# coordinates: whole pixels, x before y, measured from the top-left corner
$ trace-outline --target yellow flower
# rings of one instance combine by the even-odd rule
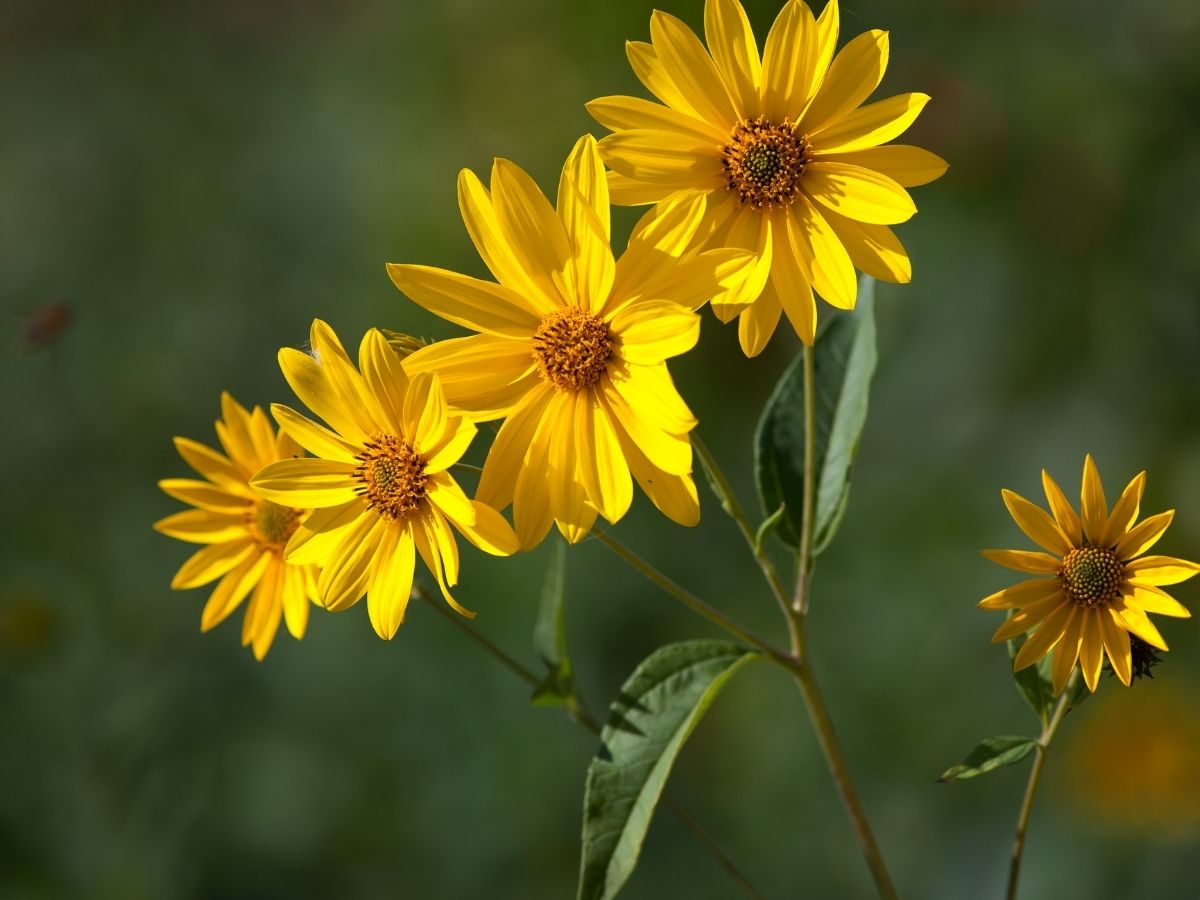
[[[1079,516],[1054,480],[1043,470],[1043,487],[1053,515],[1007,489],[1001,496],[1021,531],[1047,552],[1012,550],[984,550],[985,557],[1005,567],[1038,576],[984,598],[978,606],[994,610],[1019,610],[994,633],[993,642],[1004,641],[1037,627],[1017,652],[1014,668],[1018,671],[1054,650],[1052,674],[1055,691],[1061,693],[1078,659],[1088,688],[1095,692],[1105,652],[1117,676],[1128,686],[1132,676],[1130,634],[1165,652],[1168,647],[1147,613],[1186,618],[1192,613],[1160,588],[1185,581],[1200,572],[1199,564],[1166,556],[1142,556],[1158,541],[1173,519],[1174,510],[1151,516],[1136,525],[1145,481],[1144,471],[1133,478],[1110,511],[1096,467],[1090,453],[1085,459]]]
[[[440,342],[406,357],[406,371],[438,373],[450,404],[478,420],[506,417],[489,452],[477,492],[478,499],[501,510],[512,502],[516,531],[523,549],[537,545],[554,521],[571,542],[584,538],[599,515],[615,523],[631,506],[633,477],[662,512],[680,524],[695,524],[699,513],[688,433],[697,423],[675,388],[664,360],[690,350],[698,340],[699,318],[693,310],[715,292],[743,278],[752,258],[744,251],[726,249],[685,254],[703,217],[704,197],[678,198],[662,204],[641,219],[619,261],[611,250],[608,186],[593,137],[583,137],[562,169],[556,211],[526,172],[507,160],[496,159],[489,191],[472,172],[463,170],[458,181],[460,209],[471,238],[499,284],[425,266],[389,264],[390,277],[401,290],[429,311],[481,334]]]
[[[650,26],[652,43],[628,42],[626,51],[636,75],[661,104],[628,96],[603,97],[587,104],[592,117],[615,133],[599,142],[616,204],[652,203],[679,191],[700,192],[710,197],[702,232],[709,235],[709,245],[746,247],[756,253],[757,267],[745,284],[713,300],[713,311],[726,323],[738,315],[740,345],[749,357],[762,352],[783,311],[804,343],[813,344],[817,316],[812,289],[837,308],[853,309],[857,297],[856,267],[879,279],[904,283],[911,279],[910,259],[889,226],[908,220],[917,210],[905,188],[928,183],[945,172],[946,162],[916,146],[883,145],[907,130],[930,98],[922,93],[905,94],[861,106],[882,80],[888,57],[888,33],[874,30],[854,38],[834,57],[839,27],[838,0],[830,0],[818,20],[800,0],[788,0],[770,31],[762,60],[746,15],[738,0],[708,0],[704,13],[708,50],[683,22],[663,12],[654,12]]]
[[[268,465],[251,480],[255,489],[269,500],[314,508],[286,545],[285,557],[289,562],[322,564],[317,597],[333,612],[351,607],[367,594],[369,617],[378,635],[389,640],[401,625],[411,590],[417,553],[434,575],[447,602],[459,612],[473,618],[448,592],[458,579],[459,557],[450,523],[478,548],[494,555],[507,555],[517,548],[511,527],[494,509],[467,498],[448,470],[467,449],[477,430],[468,420],[449,414],[437,377],[419,376],[410,381],[386,338],[376,329],[369,330],[361,341],[357,371],[330,327],[317,319],[311,329],[312,355],[288,348],[279,351],[281,370],[298,397],[331,427],[323,426],[280,404],[271,405],[279,426],[317,458],[290,459]]]
[[[286,433],[276,432],[260,406],[249,413],[227,393],[222,395],[222,418],[215,425],[225,455],[186,437],[173,439],[180,456],[205,479],[165,479],[158,485],[171,496],[196,508],[163,518],[153,526],[162,533],[184,541],[207,545],[184,563],[171,583],[174,589],[194,588],[221,578],[202,612],[201,631],[208,631],[229,616],[253,590],[243,622],[242,644],[251,646],[257,659],[264,659],[283,617],[294,638],[303,638],[309,617],[309,601],[316,598],[316,566],[285,562],[282,551],[308,510],[266,500],[250,488],[249,480],[264,465],[302,453],[301,449]]]

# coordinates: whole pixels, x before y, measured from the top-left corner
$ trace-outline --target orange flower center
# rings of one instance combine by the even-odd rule
[[[1059,571],[1059,576],[1065,591],[1078,605],[1090,607],[1104,606],[1119,595],[1124,567],[1114,553],[1109,549],[1092,546],[1071,549],[1064,558]]]
[[[560,390],[579,391],[595,385],[604,373],[614,351],[614,342],[607,324],[598,317],[578,309],[571,308],[554,312],[543,320],[533,337],[534,354],[541,376]]]
[[[722,162],[728,189],[737,193],[743,203],[759,208],[769,208],[791,204],[800,192],[801,176],[811,156],[811,145],[805,136],[797,133],[788,119],[778,124],[761,116],[743,121],[734,128],[730,141],[722,149]]]
[[[355,490],[367,500],[367,508],[376,510],[379,515],[396,520],[404,520],[416,513],[426,496],[426,479],[423,461],[411,444],[394,434],[380,434],[367,441],[356,457],[360,462],[354,473],[360,484]]]
[[[302,511],[279,505],[267,500],[258,500],[255,505],[251,524],[252,532],[264,549],[278,552],[282,550],[299,525]]]

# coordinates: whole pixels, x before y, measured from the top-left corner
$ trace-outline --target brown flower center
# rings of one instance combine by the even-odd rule
[[[534,354],[541,376],[560,390],[580,391],[597,383],[605,371],[614,349],[614,342],[607,324],[595,315],[573,308],[556,311],[545,318],[533,336]]]
[[[395,434],[380,434],[367,441],[356,457],[360,462],[354,474],[360,484],[355,490],[366,499],[368,508],[376,510],[379,515],[396,520],[404,520],[416,512],[426,496],[426,480],[423,461],[411,445]]]
[[[254,508],[251,524],[252,531],[264,549],[281,552],[300,523],[301,511],[279,505],[267,500],[258,500]]]
[[[811,146],[806,137],[796,132],[788,119],[778,124],[760,116],[754,119],[743,120],[735,127],[730,140],[722,149],[722,162],[728,189],[737,193],[743,203],[759,208],[769,208],[791,204],[799,194],[802,173],[811,155]]]
[[[1104,606],[1119,595],[1124,566],[1110,549],[1090,546],[1071,549],[1064,558],[1059,571],[1059,576],[1065,591],[1078,605],[1092,607]]]

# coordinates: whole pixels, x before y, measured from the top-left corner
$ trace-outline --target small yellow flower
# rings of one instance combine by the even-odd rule
[[[608,186],[593,137],[579,140],[561,173],[556,210],[524,171],[505,159],[495,160],[489,191],[472,172],[463,170],[458,182],[460,209],[473,242],[499,284],[425,266],[388,264],[389,275],[400,290],[436,315],[481,333],[433,344],[404,359],[408,373],[437,372],[452,406],[479,420],[505,418],[487,457],[476,496],[499,510],[512,503],[515,529],[523,549],[537,545],[554,521],[571,542],[584,538],[599,514],[612,524],[622,517],[632,503],[632,476],[661,511],[680,524],[695,524],[699,513],[688,434],[697,422],[677,392],[664,361],[692,349],[698,338],[699,318],[694,311],[705,299],[743,279],[752,259],[746,251],[725,249],[685,253],[701,224],[705,203],[703,196],[672,198],[643,217],[619,261],[611,249]]]
[[[316,598],[316,566],[285,562],[282,551],[308,511],[266,500],[250,488],[249,479],[265,465],[300,454],[303,450],[281,430],[278,435],[260,406],[249,413],[227,393],[222,395],[222,419],[216,423],[217,435],[226,455],[188,438],[174,438],[179,455],[205,479],[165,479],[158,485],[171,496],[196,508],[163,518],[153,526],[162,533],[184,541],[207,545],[185,562],[171,583],[174,589],[194,588],[221,579],[202,612],[201,631],[208,631],[229,616],[253,590],[243,622],[242,640],[260,661],[266,655],[282,618],[295,639],[303,638],[309,617],[309,601]]]
[[[762,352],[784,312],[802,341],[813,344],[817,315],[812,289],[836,308],[853,309],[857,290],[855,267],[879,279],[904,283],[912,278],[909,257],[889,226],[908,220],[917,210],[905,188],[929,183],[946,171],[944,160],[912,145],[884,145],[908,129],[929,99],[924,93],[904,94],[862,106],[882,80],[889,53],[888,34],[877,29],[854,38],[834,57],[839,28],[838,0],[830,0],[818,20],[800,0],[788,0],[769,31],[762,59],[746,14],[738,0],[707,0],[704,17],[707,48],[683,22],[663,12],[654,12],[650,25],[652,43],[628,42],[626,51],[636,75],[661,104],[629,96],[602,97],[587,104],[592,117],[615,133],[599,142],[616,204],[654,203],[679,191],[702,193],[710,198],[702,228],[711,246],[738,246],[753,250],[758,262],[746,284],[713,299],[713,311],[726,323],[738,315],[740,345],[749,357]]]
[[[993,642],[1004,641],[1035,628],[1018,652],[1013,666],[1017,672],[1054,650],[1052,675],[1055,692],[1063,691],[1078,658],[1088,689],[1096,691],[1105,652],[1117,676],[1128,686],[1132,677],[1130,634],[1164,652],[1168,647],[1147,613],[1186,618],[1192,613],[1160,588],[1187,580],[1200,572],[1199,564],[1166,556],[1142,556],[1159,540],[1173,519],[1174,510],[1151,516],[1136,525],[1145,481],[1144,471],[1132,480],[1109,511],[1099,473],[1090,454],[1085,459],[1079,516],[1054,480],[1043,470],[1043,487],[1053,515],[1011,491],[1002,491],[1003,500],[1020,529],[1047,552],[1012,550],[984,550],[984,556],[1002,566],[1038,576],[993,594],[979,602],[981,609],[1019,610],[994,633]]]
[[[357,371],[330,327],[318,319],[311,328],[312,355],[285,347],[278,355],[283,374],[299,398],[331,427],[325,427],[279,404],[271,406],[277,422],[297,443],[316,457],[286,460],[267,466],[251,480],[255,490],[272,501],[314,508],[286,545],[285,557],[289,562],[322,564],[317,596],[326,608],[336,611],[351,607],[367,594],[369,619],[379,635],[390,640],[402,623],[412,584],[417,553],[435,577],[447,602],[462,615],[474,616],[453,599],[448,589],[458,582],[459,556],[451,524],[477,547],[494,555],[509,555],[517,546],[511,527],[493,508],[467,498],[448,470],[467,449],[477,430],[473,423],[449,413],[437,378],[426,375],[409,380],[394,349],[377,329],[368,331],[361,342]]]

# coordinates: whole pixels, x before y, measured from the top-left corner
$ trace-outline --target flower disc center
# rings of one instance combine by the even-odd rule
[[[763,116],[739,122],[722,151],[722,163],[728,189],[737,193],[742,201],[757,208],[782,206],[792,203],[800,191],[801,176],[811,154],[811,146],[806,137],[795,132],[791,122],[774,123]]]
[[[423,461],[411,444],[394,434],[380,434],[367,441],[356,457],[360,463],[354,474],[360,484],[356,491],[367,499],[368,509],[374,509],[382,516],[397,520],[406,519],[418,510],[426,495],[426,480]]]
[[[604,373],[614,351],[614,342],[607,324],[597,316],[577,309],[565,309],[553,313],[545,318],[533,336],[534,354],[541,376],[560,390],[578,391],[595,385]]]
[[[1073,549],[1064,557],[1059,573],[1064,590],[1077,604],[1090,607],[1103,606],[1119,595],[1123,566],[1111,550],[1098,547],[1086,546]]]
[[[256,503],[253,516],[253,529],[260,542],[268,549],[282,550],[299,525],[301,514],[299,510],[279,505],[261,498]]]

